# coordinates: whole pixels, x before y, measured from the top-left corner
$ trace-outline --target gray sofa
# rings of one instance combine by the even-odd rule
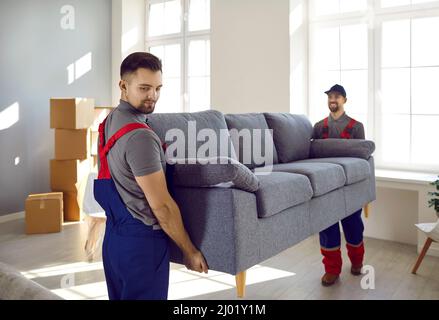
[[[364,159],[356,157],[346,157],[346,150],[354,147],[352,140],[336,141],[344,157],[337,157],[336,150],[326,150],[326,154],[333,154],[330,158],[319,158],[318,146],[313,148],[312,133],[313,129],[309,120],[304,116],[288,114],[265,114],[225,115],[215,110],[190,114],[154,114],[149,117],[149,124],[162,140],[170,144],[176,140],[165,136],[170,129],[181,129],[187,141],[194,139],[188,129],[188,121],[196,121],[196,133],[209,127],[220,135],[220,131],[236,129],[272,129],[272,134],[268,137],[273,149],[273,163],[250,163],[245,165],[251,170],[260,170],[260,167],[267,167],[272,173],[264,175],[258,175],[259,187],[256,192],[249,192],[233,187],[201,187],[197,188],[171,185],[174,198],[180,207],[185,225],[195,244],[203,252],[210,269],[237,276],[238,295],[243,297],[245,277],[245,270],[270,258],[343,219],[376,199],[375,188],[374,160],[371,155]],[[217,149],[219,155],[234,158],[242,162],[240,148],[254,148],[253,142],[237,147],[229,136],[227,151]],[[172,243],[171,250],[171,261],[182,264],[181,251]],[[197,141],[197,147],[202,145],[204,141]]]
[[[0,300],[62,300],[62,298],[53,293],[49,290],[45,288],[33,281],[28,279],[22,275],[16,270],[10,266],[0,263]]]

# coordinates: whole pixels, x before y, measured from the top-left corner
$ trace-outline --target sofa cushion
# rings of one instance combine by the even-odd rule
[[[297,162],[300,163],[330,163],[339,165],[343,167],[346,178],[346,185],[350,185],[364,180],[370,178],[371,172],[369,164],[367,160],[356,158],[346,158],[340,157],[342,158],[332,158],[310,159]]]
[[[300,174],[307,176],[311,183],[313,189],[314,197],[318,197],[344,186],[346,182],[346,178],[342,167],[339,165],[328,163],[304,163],[293,162],[293,163],[273,165],[273,171],[278,172],[286,172]]]
[[[259,218],[267,218],[283,211],[287,209],[301,204],[310,200],[313,195],[313,190],[310,182],[307,177],[303,175],[279,172],[274,172],[268,175],[262,175],[258,177],[260,183],[258,191],[256,193],[258,213]]]
[[[228,127],[234,148],[239,161],[251,169],[258,167],[274,164],[278,163],[278,157],[271,132],[267,135],[267,131],[270,130],[263,114],[252,113],[252,114],[225,115],[225,119]],[[255,158],[254,151],[256,147],[260,150],[259,151],[260,158]],[[255,136],[260,137],[261,138],[261,142],[254,140]],[[260,134],[255,132],[255,130],[261,130]],[[265,150],[266,150],[270,153],[266,154]]]
[[[229,157],[237,160],[228,131],[224,116],[221,112],[211,110],[203,112],[189,113],[163,114],[152,114],[148,116],[148,123],[161,140],[168,144],[167,160],[188,158],[207,157]],[[208,148],[207,145],[212,145],[212,148]],[[198,155],[199,150],[202,154]]]
[[[289,114],[287,113],[282,114],[266,113],[265,116],[269,128],[273,130],[273,136],[275,145],[280,163],[288,163],[294,161],[307,159],[309,158],[309,154],[313,128],[306,116]]]
[[[375,150],[375,142],[367,140],[351,139],[318,139],[311,142],[310,154],[310,158],[319,158],[342,157],[351,157],[360,158],[368,160]]]
[[[242,164],[235,160],[229,158],[227,163],[221,163],[219,158],[217,162],[189,164],[176,164],[172,166],[173,175],[172,179],[173,185],[185,187],[233,187],[250,192],[254,192],[258,190],[259,186],[259,181],[255,174]]]

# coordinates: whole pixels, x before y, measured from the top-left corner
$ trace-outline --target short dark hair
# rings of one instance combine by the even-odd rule
[[[148,69],[155,72],[158,71],[162,72],[162,63],[160,59],[152,54],[145,52],[135,52],[126,57],[121,64],[120,73],[122,79],[125,75],[135,73],[138,69],[143,68]]]

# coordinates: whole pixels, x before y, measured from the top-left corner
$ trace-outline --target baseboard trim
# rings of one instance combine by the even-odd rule
[[[0,216],[0,224],[5,223],[11,221],[22,219],[24,219],[25,215],[25,212],[23,211],[21,212],[13,213],[2,216]]]

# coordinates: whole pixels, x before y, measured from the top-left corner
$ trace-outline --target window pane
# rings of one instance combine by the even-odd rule
[[[183,111],[181,99],[182,95],[181,90],[181,48],[180,44],[170,44],[167,45],[151,47],[150,52],[158,57],[162,60],[163,74],[163,87],[161,91],[161,95],[156,107],[156,113],[166,113],[181,112]]]
[[[382,28],[382,39],[381,43],[382,47],[382,67],[406,67],[410,66],[410,20],[406,20],[388,21],[383,23]]]
[[[321,16],[340,13],[339,12],[339,0],[313,0],[312,3],[313,12],[315,16]]]
[[[368,70],[357,70],[355,71],[343,71],[341,74],[341,84],[345,87],[347,94],[348,100],[346,106],[346,110],[353,113],[367,113],[368,105]]]
[[[409,164],[410,160],[410,115],[383,115],[381,119],[382,121],[380,128],[381,132],[381,143],[382,157],[383,161],[392,163],[403,164]]]
[[[341,69],[366,69],[368,66],[368,29],[366,24],[356,25],[342,26],[340,31],[341,39]]]
[[[312,9],[313,15],[318,17],[321,16],[337,14],[342,13],[354,12],[363,11],[367,10],[367,0],[312,0]]]
[[[410,0],[381,0],[381,7],[383,8],[394,7],[399,6],[410,5]]]
[[[202,111],[210,109],[210,76],[200,77],[196,76],[189,78],[189,106],[190,112],[195,112]]]
[[[367,10],[367,0],[340,0],[340,12],[342,13],[359,11],[363,11]]]
[[[210,0],[190,0],[189,7],[189,24],[188,22],[189,31],[194,31],[210,29]]]
[[[414,19],[412,22],[412,60],[413,66],[428,66],[439,65],[439,17],[430,18]]]
[[[412,114],[434,114],[439,115],[439,107],[437,98],[439,90],[439,67],[432,68],[412,68]]]
[[[437,141],[438,137],[437,125],[439,122],[439,116],[413,116],[412,120],[413,126],[413,136],[412,159],[413,162],[419,164],[424,164],[433,165],[437,168],[439,164],[439,148],[431,141]]]
[[[181,1],[179,0],[173,0],[171,1],[166,1],[164,2],[151,4],[149,8],[148,27],[148,36],[157,36],[176,33],[181,33],[181,18],[182,14]]]
[[[312,67],[318,70],[323,70],[327,71],[340,69],[340,61],[339,38],[339,27],[332,27],[330,28],[325,28],[317,29],[312,33],[311,50],[312,55],[311,57],[312,63]]]
[[[412,4],[414,5],[419,4],[433,2],[437,2],[437,0],[412,0]]]
[[[181,49],[180,44],[171,44],[169,45],[150,47],[150,53],[155,55],[162,60],[163,76],[167,78],[172,77],[181,77]]]
[[[190,40],[188,49],[189,59],[188,71],[189,79],[189,108],[190,112],[195,112],[210,109],[210,41],[208,40]]]
[[[381,90],[380,94],[382,105],[381,113],[392,114],[398,113],[401,114],[410,114],[410,68],[405,68],[403,69],[387,69],[382,71],[381,86]]]
[[[189,42],[189,73],[188,71],[189,76],[205,76],[210,75],[210,40],[194,40]]]

